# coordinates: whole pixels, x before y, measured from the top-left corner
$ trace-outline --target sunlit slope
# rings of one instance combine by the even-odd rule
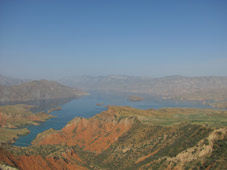
[[[119,117],[120,118],[132,116],[136,117],[143,123],[145,123],[155,125],[170,125],[177,124],[183,122],[202,124],[206,123],[204,124],[215,126],[226,126],[227,124],[227,111],[225,110],[206,109],[190,108],[173,108],[151,109],[146,110],[138,109],[137,109],[125,106],[110,106],[109,109],[116,113]]]
[[[137,109],[125,106],[109,106],[107,110],[90,118],[76,118],[72,120],[61,130],[57,130],[51,129],[39,134],[33,142],[33,145],[26,148],[18,147],[10,147],[3,149],[0,158],[4,164],[13,166],[21,169],[25,169],[29,167],[43,169],[77,169],[108,170],[151,170],[155,170],[208,169],[218,169],[222,170],[227,168],[226,160],[227,154],[227,128],[226,123],[227,115],[227,111],[210,109],[174,108],[152,109],[145,110]]]

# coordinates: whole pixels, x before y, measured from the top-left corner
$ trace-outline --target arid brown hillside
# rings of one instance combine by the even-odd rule
[[[45,151],[46,150],[53,151],[51,147],[47,147],[43,148],[36,148],[26,149],[31,153],[26,153],[26,155],[24,150],[17,150],[17,154],[13,154],[5,150],[1,149],[0,150],[0,168],[4,169],[4,167],[16,168],[13,170],[18,170],[16,169],[23,170],[61,170],[65,169],[70,170],[89,170],[83,165],[84,163],[72,149],[68,148],[61,147],[61,149],[54,147],[57,152],[58,152],[58,156],[49,155],[49,156],[45,155]],[[20,151],[22,152],[24,153],[20,153]],[[44,155],[46,156],[45,158]]]

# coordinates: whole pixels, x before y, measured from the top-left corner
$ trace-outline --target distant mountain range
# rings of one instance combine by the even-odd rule
[[[0,75],[0,102],[13,101],[26,101],[36,99],[34,100],[52,99],[70,97],[83,93],[76,88],[78,88],[85,91],[107,93],[120,93],[143,94],[161,97],[165,99],[185,100],[204,101],[212,100],[213,101],[227,101],[227,77],[215,76],[188,77],[182,76],[168,76],[159,78],[145,77],[121,75],[95,76],[81,76],[65,78],[58,80],[59,83],[45,80],[36,81],[32,81],[26,82],[26,80],[15,79]]]
[[[86,93],[79,90],[78,89],[65,86],[53,81],[43,80],[36,80],[34,81],[22,83],[20,85],[6,86],[0,85],[0,102],[18,102],[22,101],[24,102],[29,101],[44,100],[61,99],[72,98],[80,96],[86,94]]]
[[[110,106],[104,111],[90,118],[83,118],[77,117],[68,122],[65,127],[60,130],[49,129],[37,135],[33,141],[31,146],[25,147],[15,147],[6,143],[11,142],[19,135],[28,133],[28,129],[11,129],[28,124],[33,124],[50,117],[46,113],[32,114],[30,110],[32,106],[24,105],[16,105],[14,106],[4,106],[0,108],[1,125],[0,130],[0,144],[0,169],[44,169],[49,170],[53,169],[86,170],[90,169],[99,170],[123,170],[127,169],[138,170],[155,169],[159,170],[180,169],[226,169],[227,145],[227,110],[186,108],[172,108],[150,109],[145,110],[124,106]],[[156,95],[161,97],[190,100],[226,100],[227,77],[192,77],[172,76],[160,78],[151,78],[110,75],[112,76],[94,77],[85,76],[71,79],[71,86],[76,86],[88,90],[104,92],[126,92]],[[21,101],[53,99],[74,97],[86,94],[78,89],[65,86],[53,81],[43,80],[36,80],[18,85],[8,86],[0,86],[0,97],[1,101]],[[226,103],[219,103],[221,106]]]
[[[148,94],[168,99],[168,98],[182,100],[216,100],[218,101],[227,100],[227,77],[209,76],[196,77],[174,76],[170,76],[158,78],[144,77],[129,76],[115,75],[111,75],[107,76],[83,76],[67,78],[58,81],[64,84],[73,87],[77,87],[84,90],[88,91],[115,92],[124,92],[144,94]]]

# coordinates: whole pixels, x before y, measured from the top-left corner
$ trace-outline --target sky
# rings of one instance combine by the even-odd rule
[[[0,0],[0,74],[18,78],[39,79],[57,79],[70,76],[79,75],[101,75],[116,74],[159,77],[170,75],[199,76],[227,76],[227,0],[136,0],[76,0],[72,1],[68,0],[19,0]]]

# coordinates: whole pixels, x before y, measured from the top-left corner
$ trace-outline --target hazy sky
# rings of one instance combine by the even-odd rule
[[[227,75],[227,0],[219,0],[146,0],[76,0],[72,1],[66,0],[59,1],[55,0],[30,0],[24,1],[20,0],[0,0],[0,74],[16,77],[37,79],[44,78],[58,78],[66,76],[87,74],[92,75],[122,74],[133,75],[153,76],[178,75],[196,76],[205,75]]]

